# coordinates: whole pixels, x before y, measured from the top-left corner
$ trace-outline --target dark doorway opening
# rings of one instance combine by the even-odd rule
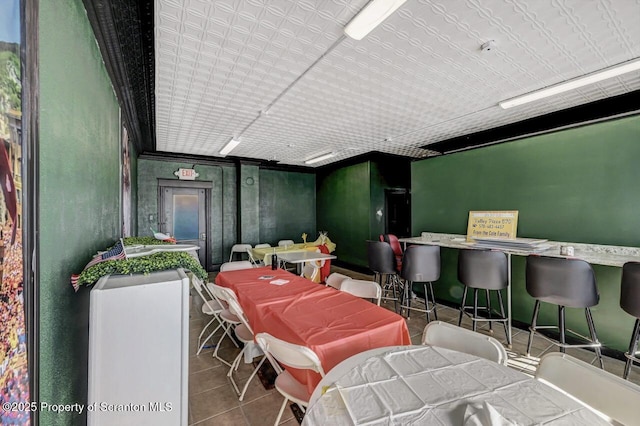
[[[410,196],[408,189],[385,189],[385,205],[386,209],[385,234],[393,234],[399,237],[406,237],[410,236],[411,213]]]

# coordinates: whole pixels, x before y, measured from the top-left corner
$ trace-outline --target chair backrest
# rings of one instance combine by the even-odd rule
[[[594,271],[589,263],[580,259],[557,258],[532,255],[527,257],[526,270],[526,290],[532,297],[548,303],[577,308],[584,308],[593,306],[598,304],[599,298]]]
[[[433,321],[426,325],[423,333],[422,344],[446,348],[473,355],[493,361],[506,366],[508,357],[504,347],[499,341],[492,337],[440,321]]]
[[[396,256],[402,256],[403,252],[402,247],[397,237],[393,234],[380,234],[379,239],[380,237],[380,241],[387,242],[391,247],[393,251]]]
[[[229,261],[231,262],[233,259],[233,254],[236,253],[248,253],[252,248],[253,247],[249,244],[234,244],[231,249]]]
[[[287,342],[277,338],[267,333],[258,333],[254,338],[263,351],[268,354],[276,360],[285,365],[293,368],[310,370],[318,372],[323,378],[325,374],[319,358],[315,352],[309,348],[299,345]]]
[[[326,259],[321,262],[320,271],[320,282],[323,283],[327,280],[326,279],[330,273],[331,265],[331,259]],[[326,244],[322,244],[318,246],[319,253],[327,254],[331,254]]]
[[[368,267],[374,272],[382,274],[395,274],[397,273],[395,256],[391,247],[388,243],[377,241],[367,241]]]
[[[334,272],[327,277],[326,281],[326,285],[330,287],[332,287],[339,290],[341,286],[342,282],[343,282],[351,277],[346,276],[346,275],[335,272]]]
[[[209,308],[205,311],[210,314],[221,310],[221,306],[209,289],[197,276],[191,274],[191,282],[192,286],[203,302]],[[208,298],[203,294],[207,292]],[[204,308],[202,312],[205,312]]]
[[[380,305],[382,291],[381,287],[377,282],[364,280],[347,279],[341,282],[340,292],[342,291],[353,295],[357,297],[364,298],[375,299],[378,306]]]
[[[280,247],[284,246],[293,245],[294,243],[294,241],[292,240],[281,240],[278,242],[278,246]]]
[[[404,254],[401,273],[401,278],[414,282],[433,282],[439,280],[441,267],[440,256],[440,246],[415,245],[407,248]]]
[[[640,416],[640,386],[623,379],[594,366],[563,353],[554,352],[544,355],[541,359],[535,377],[551,384],[591,407],[621,424],[629,425],[638,423]]]
[[[223,296],[224,300],[228,303],[230,312],[237,316],[241,323],[253,334],[253,331],[243,310],[240,304],[234,291],[228,288],[219,286],[217,290]]]
[[[238,270],[249,269],[254,267],[254,265],[250,262],[252,261],[235,261],[231,262],[228,262],[224,263],[220,266],[220,270],[221,272]]]
[[[267,243],[262,243],[260,244],[256,244],[255,247],[256,249],[263,248],[267,248],[271,247],[271,245]]]
[[[623,265],[621,285],[620,306],[624,310],[629,314],[640,319],[640,262],[628,262]]]
[[[465,249],[460,249],[458,256],[458,280],[463,284],[469,287],[482,289],[499,290],[506,288],[508,285],[508,267],[506,254],[500,251]]]
[[[320,269],[315,267],[311,264],[307,264],[303,267],[302,272],[302,276],[307,279],[315,282],[319,282],[320,281],[318,276],[316,276],[320,273]]]

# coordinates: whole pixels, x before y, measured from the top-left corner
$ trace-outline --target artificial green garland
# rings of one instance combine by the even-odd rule
[[[123,242],[125,246],[144,245],[166,245],[173,244],[172,242],[168,242],[161,240],[156,239],[155,237],[127,237],[123,238]],[[115,247],[116,242],[112,246],[107,248],[106,251],[108,251]]]
[[[110,260],[99,263],[92,266],[80,273],[77,284],[80,285],[94,285],[101,277],[112,274],[124,275],[140,273],[145,274],[158,271],[181,268],[191,271],[195,275],[202,280],[206,282],[208,277],[207,273],[193,256],[185,252],[160,252],[151,255],[119,260]]]

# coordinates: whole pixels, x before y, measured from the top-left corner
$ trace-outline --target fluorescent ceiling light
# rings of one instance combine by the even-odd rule
[[[356,40],[360,40],[363,38],[403,4],[407,0],[372,0],[348,23],[344,29],[345,34]]]
[[[627,73],[640,70],[640,59],[636,59],[631,61],[612,67],[581,77],[558,84],[523,95],[499,102],[499,106],[506,109],[524,104],[538,100],[591,84]]]
[[[225,156],[234,149],[235,149],[240,142],[240,139],[238,139],[232,138],[219,152],[220,155]]]
[[[336,154],[332,152],[325,154],[304,161],[305,164],[311,164],[315,163],[334,157]]]

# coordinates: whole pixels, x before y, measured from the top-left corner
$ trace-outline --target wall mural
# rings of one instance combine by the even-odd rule
[[[21,409],[29,400],[29,391],[23,286],[22,217],[22,179],[21,96],[22,86],[21,81],[20,32],[20,0],[1,0],[0,5],[0,200],[0,402],[0,424],[25,425],[30,424],[29,411]]]

